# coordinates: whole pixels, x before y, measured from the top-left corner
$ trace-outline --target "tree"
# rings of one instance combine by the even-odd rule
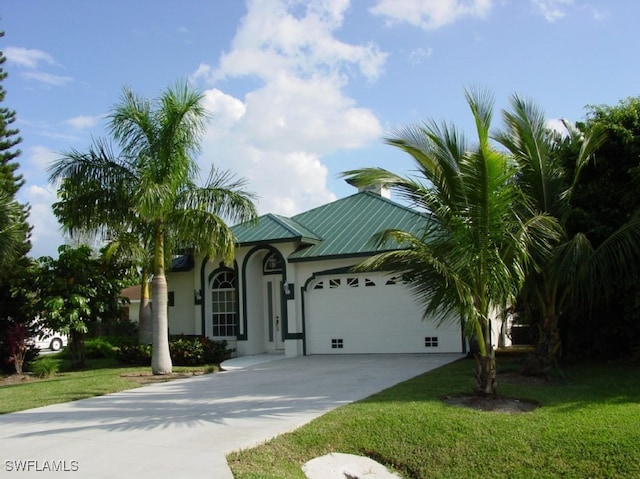
[[[140,230],[138,233],[126,232],[119,232],[110,239],[108,244],[105,249],[107,256],[126,259],[139,267],[140,290],[140,301],[138,319],[138,340],[140,344],[151,344],[153,339],[152,314],[150,292],[150,284],[152,277],[150,273],[153,267],[153,260],[152,247],[143,248],[145,237]]]
[[[65,195],[56,207],[56,213],[66,228],[102,230],[114,236],[122,232],[139,233],[142,247],[150,250],[153,258],[152,298],[153,330],[152,370],[154,374],[169,374],[172,368],[168,345],[166,262],[176,252],[197,251],[229,261],[234,253],[234,236],[225,221],[249,221],[257,216],[251,194],[244,190],[245,182],[213,168],[203,186],[197,186],[198,166],[193,156],[198,152],[207,116],[202,104],[202,95],[194,91],[185,83],[176,83],[154,101],[137,96],[125,87],[121,101],[111,110],[109,130],[121,153],[115,155],[106,141],[98,141],[86,152],[71,151],[65,154],[50,167],[50,181],[62,180]]]
[[[39,326],[69,335],[69,350],[73,368],[78,369],[84,367],[84,337],[91,323],[106,322],[119,316],[119,304],[120,292],[123,286],[123,278],[126,274],[119,265],[104,259],[93,258],[91,249],[86,246],[74,248],[63,244],[58,250],[58,258],[40,257],[34,266],[32,282],[28,287],[35,292]]]
[[[0,190],[0,268],[4,273],[3,277],[9,275],[8,271],[18,258],[22,256],[25,235],[22,220],[24,212],[23,208],[17,202],[12,200],[10,196],[4,192]]]
[[[14,349],[12,343],[17,336],[13,333],[21,329],[27,329],[31,318],[23,314],[22,304],[12,296],[11,291],[15,282],[24,275],[29,264],[27,255],[31,247],[29,239],[30,227],[27,222],[29,211],[28,206],[20,204],[15,197],[25,180],[16,172],[20,165],[17,161],[21,151],[16,148],[22,140],[19,135],[19,130],[13,126],[16,120],[16,112],[0,105],[0,305],[0,356],[5,359],[8,349]],[[0,50],[0,104],[5,104],[6,92],[2,84],[7,75],[3,68],[6,61],[4,54]],[[0,361],[0,367],[4,367],[4,361]],[[0,32],[0,37],[4,37],[4,32]]]
[[[562,235],[555,244],[550,255],[538,259],[539,268],[529,270],[520,296],[520,302],[529,316],[537,316],[538,341],[534,352],[524,364],[523,373],[533,375],[546,375],[561,353],[560,320],[568,311],[581,309],[588,315],[582,304],[591,304],[611,289],[611,285],[635,273],[633,265],[640,261],[640,223],[632,220],[594,247],[584,232],[568,232],[567,223],[572,211],[571,202],[574,189],[582,171],[605,139],[602,129],[596,127],[584,133],[566,122],[568,135],[562,135],[547,126],[543,111],[532,102],[513,95],[511,102],[512,110],[503,112],[505,128],[495,138],[508,149],[518,165],[518,182],[528,198],[530,206],[536,211],[555,217],[562,229]]]
[[[583,231],[595,247],[599,247],[611,235],[630,221],[640,210],[640,106],[640,97],[630,97],[611,106],[603,105],[588,107],[585,122],[579,125],[584,130],[599,128],[605,132],[606,140],[595,154],[593,161],[586,165],[576,183],[571,200],[571,210],[566,227],[571,235]],[[603,354],[609,357],[640,353],[640,279],[637,275],[617,281],[606,302],[594,306],[587,317],[579,311],[569,316],[566,329],[571,354]],[[562,151],[563,164],[570,172],[572,167],[567,152]]]
[[[556,233],[554,219],[528,211],[525,197],[515,181],[516,166],[508,156],[492,147],[489,133],[492,115],[493,100],[487,92],[464,92],[475,122],[478,143],[472,147],[455,127],[431,121],[420,127],[406,127],[385,141],[407,152],[415,162],[420,178],[402,177],[382,169],[368,168],[346,172],[350,182],[360,186],[381,183],[396,191],[416,208],[425,212],[430,220],[421,236],[398,230],[382,231],[377,238],[381,244],[391,240],[403,248],[383,253],[363,262],[359,267],[365,269],[379,269],[401,272],[419,300],[425,304],[425,318],[433,315],[441,321],[460,320],[464,322],[466,335],[478,343],[476,382],[479,394],[494,394],[496,390],[495,356],[491,340],[491,322],[515,301],[534,250],[545,250]]]
[[[0,107],[0,201],[3,212],[0,225],[0,283],[2,274],[7,274],[11,262],[27,254],[30,249],[29,237],[30,229],[26,221],[28,216],[28,206],[20,205],[16,200],[16,195],[24,183],[23,175],[15,174],[20,165],[16,160],[22,152],[15,147],[23,140],[19,135],[19,130],[13,127],[16,120],[16,112],[5,107]],[[0,50],[0,104],[5,101],[6,93],[2,83],[8,74],[4,71],[3,66],[6,61],[4,54]],[[0,38],[4,36],[4,32],[0,32]]]

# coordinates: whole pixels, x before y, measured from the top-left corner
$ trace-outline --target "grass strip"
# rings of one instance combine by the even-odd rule
[[[70,371],[58,373],[48,379],[34,380],[29,380],[16,384],[0,386],[0,414],[4,414],[54,404],[88,398],[140,387],[141,383],[139,376],[149,373],[150,367],[120,367],[114,359],[92,359],[87,361],[87,369],[80,371]],[[213,366],[201,366],[197,367],[173,367],[174,373],[212,372],[217,367]],[[53,361],[59,361],[59,370],[64,371],[69,365],[68,360],[53,357]]]

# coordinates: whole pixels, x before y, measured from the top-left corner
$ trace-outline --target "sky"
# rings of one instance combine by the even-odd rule
[[[247,189],[257,195],[259,214],[273,213],[289,216],[355,193],[339,174],[354,168],[379,166],[401,174],[413,174],[410,156],[383,142],[399,128],[432,120],[454,123],[473,140],[473,124],[464,96],[465,89],[484,88],[495,98],[494,128],[500,128],[500,110],[507,108],[513,94],[536,101],[552,124],[562,118],[574,121],[585,119],[588,105],[612,105],[640,93],[639,29],[640,3],[636,0],[292,0],[63,0],[7,0],[0,11],[1,49],[8,61],[2,66],[9,76],[2,82],[7,94],[2,106],[16,111],[21,138],[20,172],[26,180],[18,199],[31,205],[32,257],[53,256],[65,241],[50,205],[56,201],[56,186],[48,181],[47,166],[69,150],[86,150],[94,138],[107,138],[107,116],[126,86],[150,100],[178,81],[188,81],[202,93],[210,118],[198,159],[203,180],[213,165],[248,181]]]

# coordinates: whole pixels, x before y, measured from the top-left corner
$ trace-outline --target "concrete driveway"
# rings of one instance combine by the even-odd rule
[[[277,435],[294,429],[332,409],[364,397],[462,357],[458,354],[432,354],[428,355],[383,355],[315,356],[292,358],[269,356],[242,358],[225,363],[225,372],[147,386],[110,395],[40,408],[0,416],[0,476],[23,477],[69,476],[74,478],[199,479],[229,479],[233,477],[225,461],[225,453],[253,446]],[[68,472],[49,472],[57,469]]]

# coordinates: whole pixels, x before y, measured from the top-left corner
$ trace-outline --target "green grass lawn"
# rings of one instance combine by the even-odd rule
[[[236,479],[305,478],[300,467],[308,460],[334,451],[368,456],[396,470],[405,478],[492,478],[580,478],[640,478],[640,365],[636,363],[586,364],[563,369],[565,380],[535,385],[500,383],[500,395],[530,399],[542,406],[533,412],[514,414],[475,411],[447,405],[441,399],[446,395],[470,392],[473,386],[472,377],[473,361],[462,360],[406,382],[363,400],[335,410],[293,432],[281,436],[257,448],[231,454],[228,459]],[[502,372],[515,368],[515,358],[499,359],[498,365]]]
[[[119,367],[114,359],[91,359],[87,361],[88,366],[86,370],[69,372],[61,372],[50,378],[39,380],[31,380],[16,384],[0,386],[0,414],[10,413],[42,406],[88,398],[139,387],[141,383],[134,376],[149,373],[151,367]],[[199,367],[173,367],[174,373],[211,372],[216,366],[201,366]],[[65,371],[70,361],[58,358],[56,354],[46,357],[51,358],[60,364],[60,370]]]

